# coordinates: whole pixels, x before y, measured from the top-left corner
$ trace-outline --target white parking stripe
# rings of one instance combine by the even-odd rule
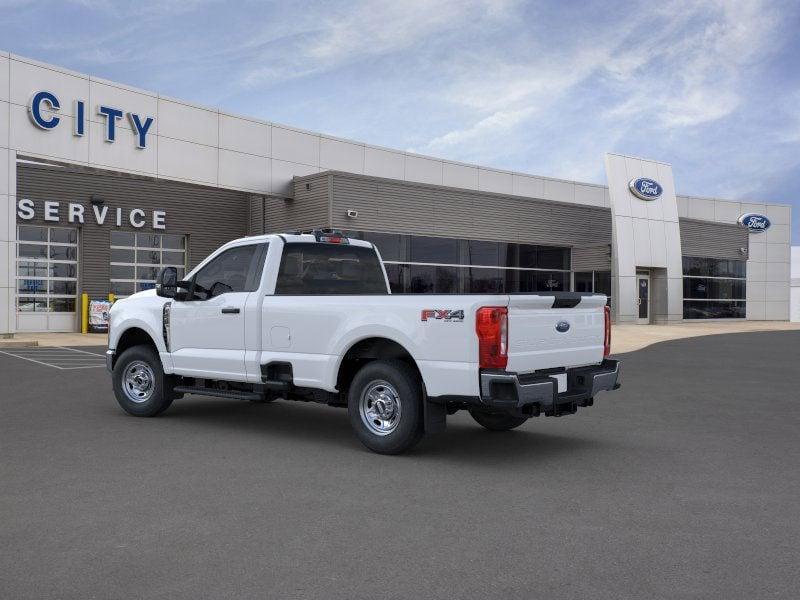
[[[23,348],[16,350],[0,351],[0,353],[38,364],[64,370],[105,367],[105,356],[97,353],[66,347],[42,347],[40,348]]]
[[[62,367],[30,358],[22,356],[18,356],[4,351],[0,351],[0,354],[2,354],[18,358],[25,360],[42,365],[47,366],[53,367],[61,370],[65,370]]]

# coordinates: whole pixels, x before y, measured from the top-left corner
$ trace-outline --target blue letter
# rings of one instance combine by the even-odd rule
[[[42,103],[45,102],[49,104],[52,111],[58,111],[60,108],[60,103],[54,94],[46,91],[41,91],[34,94],[31,100],[29,108],[31,118],[35,125],[45,130],[52,129],[57,126],[60,120],[58,116],[53,116],[47,121],[42,114]]]
[[[83,136],[85,131],[85,103],[79,99],[74,102],[74,128],[73,132],[75,136]]]
[[[122,117],[123,113],[121,110],[101,105],[98,108],[98,114],[106,116],[106,121],[105,140],[108,142],[115,142],[115,130],[116,120]]]
[[[146,136],[150,127],[155,120],[151,117],[147,117],[143,125],[138,114],[133,113],[129,113],[129,117],[133,127],[137,135],[137,148],[142,149],[146,148]]]

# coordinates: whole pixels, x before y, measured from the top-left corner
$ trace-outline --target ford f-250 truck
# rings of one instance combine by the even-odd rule
[[[465,408],[482,427],[498,431],[514,429],[533,416],[565,416],[592,404],[597,393],[618,388],[619,362],[610,359],[610,320],[605,295],[581,293],[410,295],[391,294],[380,254],[369,242],[347,238],[333,230],[316,230],[311,233],[267,235],[235,240],[218,249],[179,282],[176,269],[168,266],[159,273],[156,287],[117,301],[111,309],[107,365],[112,374],[114,392],[122,409],[135,416],[155,417],[187,393],[266,403],[279,398],[320,402],[348,408],[350,423],[360,441],[374,452],[394,454],[412,447],[425,432],[443,431],[447,415]]]

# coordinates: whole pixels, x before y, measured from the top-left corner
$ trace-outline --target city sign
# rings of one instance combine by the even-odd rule
[[[147,136],[155,118],[147,116],[143,117],[133,112],[126,113],[121,109],[99,104],[95,112],[103,119],[104,127],[104,137],[106,142],[113,143],[116,139],[118,122],[126,114],[134,134],[136,147],[140,149],[145,149],[147,145]],[[43,130],[48,131],[58,126],[62,117],[58,114],[61,109],[61,102],[54,93],[47,91],[38,91],[32,96],[28,106],[28,112],[33,124]],[[86,104],[83,100],[75,99],[73,105],[73,135],[79,137],[84,136],[86,129]]]

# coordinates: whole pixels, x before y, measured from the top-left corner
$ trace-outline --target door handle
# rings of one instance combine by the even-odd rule
[[[235,307],[226,307],[221,309],[221,313],[224,314],[238,314],[240,313],[240,309]]]

